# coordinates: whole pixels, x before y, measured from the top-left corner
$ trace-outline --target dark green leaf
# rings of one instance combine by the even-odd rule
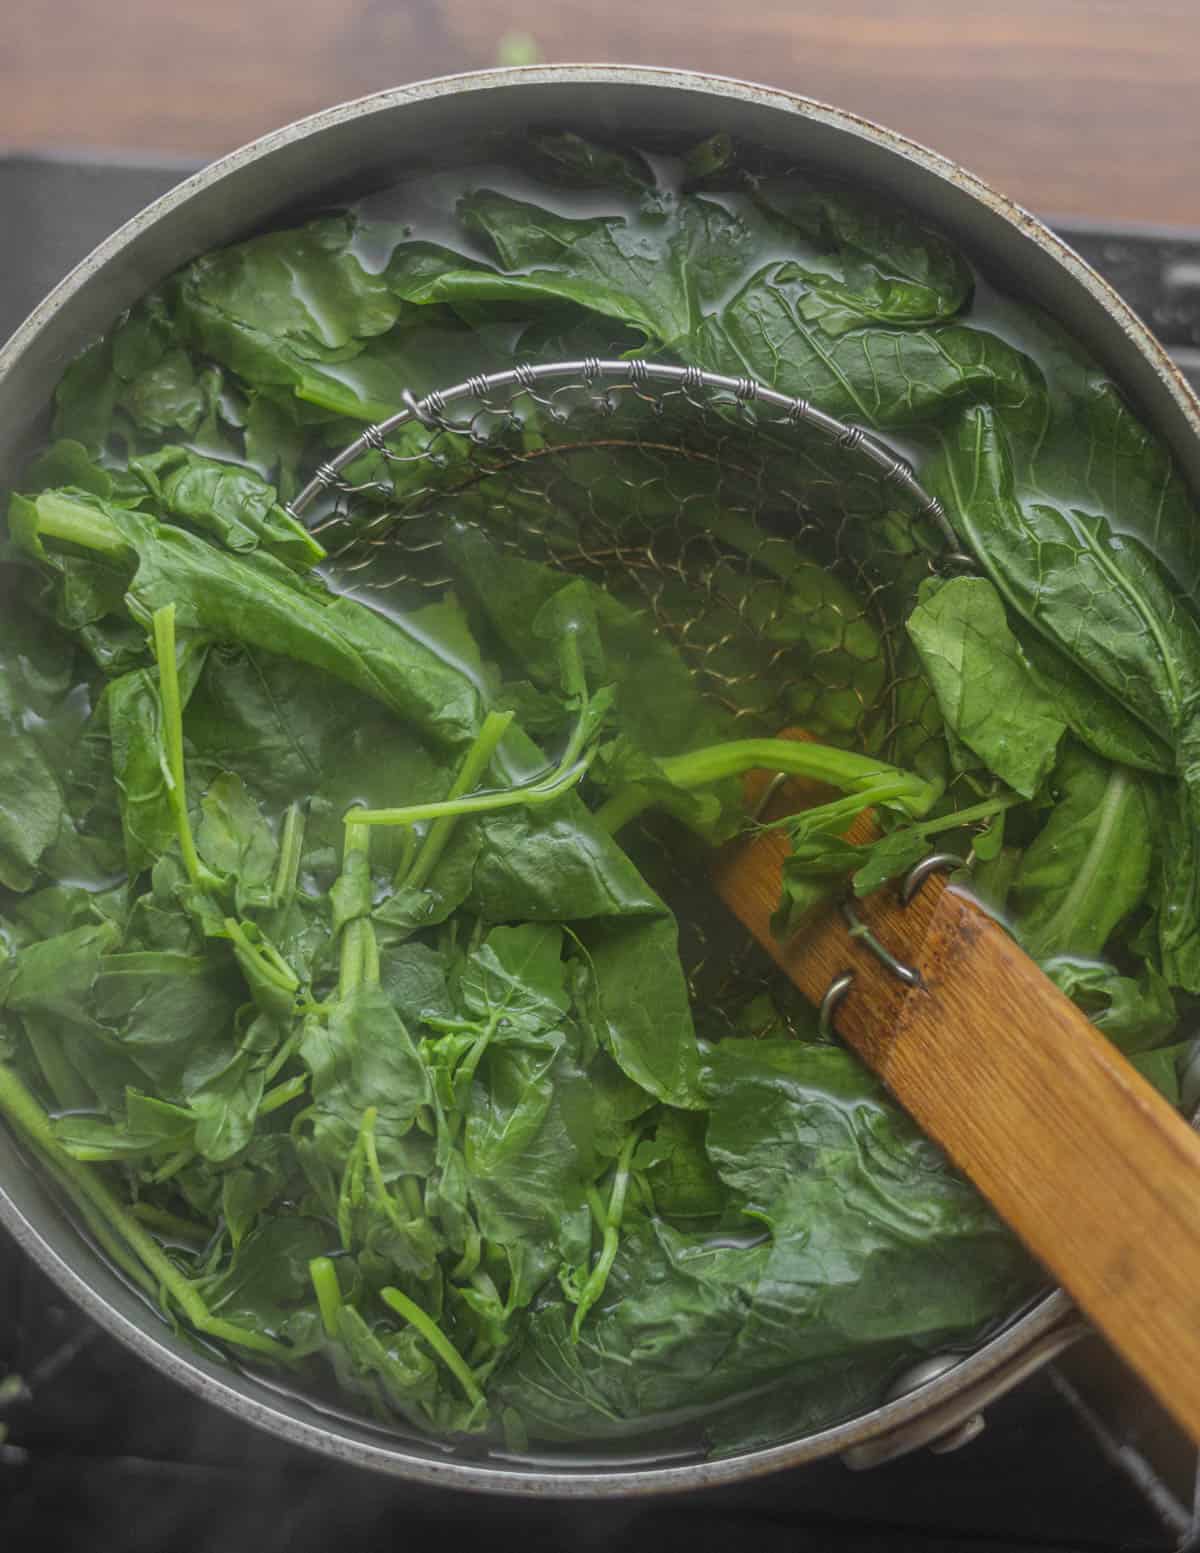
[[[945,723],[999,778],[1025,797],[1032,797],[1053,765],[1064,728],[1054,703],[1024,666],[997,590],[985,579],[967,577],[921,585],[918,604],[906,626],[936,694]]]
[[[1056,803],[1045,824],[1024,854],[1015,882],[1014,902],[1022,941],[1038,959],[1063,954],[1085,957],[1100,955],[1116,927],[1144,900],[1149,885],[1156,811],[1148,781],[1137,772],[1103,762],[1081,747],[1069,745],[1054,776]]]

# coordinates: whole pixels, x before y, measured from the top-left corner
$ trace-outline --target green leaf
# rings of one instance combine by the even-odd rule
[[[325,378],[324,368],[354,359],[369,339],[389,331],[401,310],[381,277],[367,273],[352,252],[355,226],[348,216],[318,218],[304,227],[271,233],[199,258],[178,276],[172,287],[176,322],[185,342],[257,385],[285,385],[299,391],[310,377]]]
[[[8,967],[0,989],[5,1007],[18,1014],[35,1014],[90,1026],[92,1022],[92,995],[104,956],[115,946],[120,932],[112,922],[80,927],[36,942],[19,951]]]
[[[502,1026],[506,1032],[533,1033],[557,1029],[571,1002],[566,987],[566,969],[562,956],[563,935],[558,927],[547,925],[524,924],[518,927],[494,927],[480,948],[472,952],[459,978],[459,990],[468,1011],[481,1021]]]
[[[0,886],[21,892],[33,886],[44,857],[59,837],[66,816],[61,771],[73,737],[79,735],[87,703],[75,690],[74,651],[65,638],[36,628],[5,589],[0,598]]]
[[[351,1152],[368,1106],[377,1108],[375,1133],[381,1169],[388,1181],[413,1168],[414,1160],[424,1157],[419,1138],[411,1137],[419,1110],[433,1100],[428,1074],[403,1022],[380,988],[363,984],[324,1019],[311,1015],[305,1024],[299,1053],[312,1076],[311,1132],[316,1149],[339,1173]]]
[[[813,293],[813,304],[804,308],[805,315],[819,319],[829,332],[835,332],[834,318],[839,311],[846,315],[844,328],[867,320],[910,326],[946,321],[962,310],[971,294],[971,274],[960,253],[943,238],[904,211],[852,191],[811,185],[794,177],[761,179],[754,183],[755,200],[819,245],[825,260],[796,265]]]
[[[1068,656],[1042,637],[1029,634],[1019,644],[1020,654],[1036,683],[1054,706],[1055,713],[1078,739],[1101,757],[1146,771],[1170,773],[1175,761],[1168,745],[1104,690]]]
[[[581,924],[578,932],[588,954],[589,993],[585,1017],[596,1040],[632,1080],[663,1102],[685,1109],[700,1108],[699,1056],[678,949],[677,927],[672,918],[662,917]]]
[[[238,912],[243,913],[253,907],[265,907],[274,904],[274,884],[279,848],[270,827],[239,775],[227,772],[211,784],[200,801],[200,818],[196,830],[196,846],[201,858],[217,875],[234,882]]]
[[[238,1325],[293,1341],[296,1357],[319,1346],[319,1329],[297,1319],[306,1315],[312,1296],[307,1264],[315,1257],[331,1249],[329,1226],[315,1219],[295,1216],[271,1219],[241,1242],[228,1267],[203,1285],[210,1312]]]
[[[1016,499],[1009,435],[993,409],[978,406],[965,413],[946,445],[936,476],[948,496],[953,517],[1011,611],[1028,622],[1148,728],[1152,734],[1176,746],[1200,688],[1200,629],[1167,585],[1153,558],[1136,539],[1115,533],[1103,517]]]
[[[1052,782],[1056,802],[1041,830],[1026,850],[1015,880],[1014,900],[1019,935],[1031,954],[1040,959],[1056,955],[1099,956],[1118,925],[1145,899],[1150,879],[1156,811],[1148,781],[1128,768],[1110,765],[1080,747],[1068,746]]]
[[[309,569],[325,557],[324,548],[278,503],[276,490],[255,473],[240,466],[202,457],[183,448],[168,445],[151,454],[132,461],[130,466],[163,509],[172,517],[184,519],[202,532],[211,534],[233,552],[248,553],[261,547],[302,572]]]
[[[1172,1034],[1176,1027],[1178,1012],[1168,984],[1151,964],[1138,979],[1122,975],[1112,965],[1060,956],[1044,962],[1042,968],[1059,989],[1072,999],[1121,1050],[1131,1053],[1154,1047]]]
[[[130,612],[144,626],[158,609],[174,604],[181,632],[291,656],[366,693],[437,740],[452,745],[470,741],[479,717],[479,690],[460,661],[447,658],[403,621],[395,622],[350,599],[298,578],[286,566],[260,551],[244,557],[226,554],[183,530],[125,510],[42,495],[37,506],[42,529],[112,553],[124,547],[137,556],[137,571],[126,593]]]
[[[947,726],[1003,781],[1026,797],[1032,797],[1053,765],[1065,727],[1052,701],[1024,666],[997,590],[985,579],[963,577],[940,583],[930,580],[921,586],[918,605],[907,620],[907,631],[920,656]]]
[[[640,198],[654,187],[653,174],[639,155],[614,147],[603,146],[570,132],[533,134],[529,140],[530,146],[552,174],[569,186],[618,189]]]

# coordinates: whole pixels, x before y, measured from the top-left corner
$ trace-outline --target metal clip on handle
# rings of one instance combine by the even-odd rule
[[[868,925],[859,918],[851,899],[845,899],[840,907],[850,937],[872,953],[890,973],[908,987],[918,987],[923,984],[919,971],[900,960],[877,938]],[[903,879],[899,892],[902,903],[906,906],[910,904],[926,880],[936,872],[956,870],[966,866],[964,859],[952,852],[932,853],[916,864]],[[833,1039],[833,1019],[837,1009],[852,987],[855,973],[848,969],[834,978],[820,1002],[818,1013],[818,1028],[822,1039]]]

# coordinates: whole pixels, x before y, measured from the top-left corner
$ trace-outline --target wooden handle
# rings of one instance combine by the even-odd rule
[[[973,901],[934,876],[906,908],[889,887],[859,903],[858,914],[881,944],[920,974],[920,985],[907,987],[830,911],[786,945],[774,940],[769,924],[779,893],[779,866],[787,845],[770,831],[756,841],[722,851],[713,867],[717,888],[731,909],[811,1001],[819,1002],[836,975],[852,970],[855,980],[834,1015],[834,1027],[880,1077],[921,1128],[947,1153],[1196,1441],[1200,1442],[1200,1137]]]

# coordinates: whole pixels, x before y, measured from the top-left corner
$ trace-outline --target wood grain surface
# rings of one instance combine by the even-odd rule
[[[526,34],[543,61],[602,60],[695,68],[755,80],[829,101],[893,127],[943,151],[1039,213],[1200,225],[1200,0],[877,0],[758,0],[751,6],[718,0],[555,0],[203,0],[188,6],[168,0],[36,0],[8,0],[0,28],[0,149],[89,147],[208,157],[323,106],[422,78],[494,65]]]
[[[926,1134],[938,1142],[1196,1442],[1200,1440],[1200,1137],[1030,960],[999,925],[937,875],[906,907],[889,887],[857,904],[858,917],[893,955],[919,973],[918,985],[906,985],[849,929],[838,911],[824,911],[795,939],[780,945],[768,925],[779,894],[779,846],[774,832],[726,850],[714,864],[714,881],[724,901],[814,1004],[846,970],[855,978],[833,1016],[834,1028],[870,1065]],[[787,784],[798,802],[812,802],[799,784]],[[865,840],[861,815],[851,839]]]

